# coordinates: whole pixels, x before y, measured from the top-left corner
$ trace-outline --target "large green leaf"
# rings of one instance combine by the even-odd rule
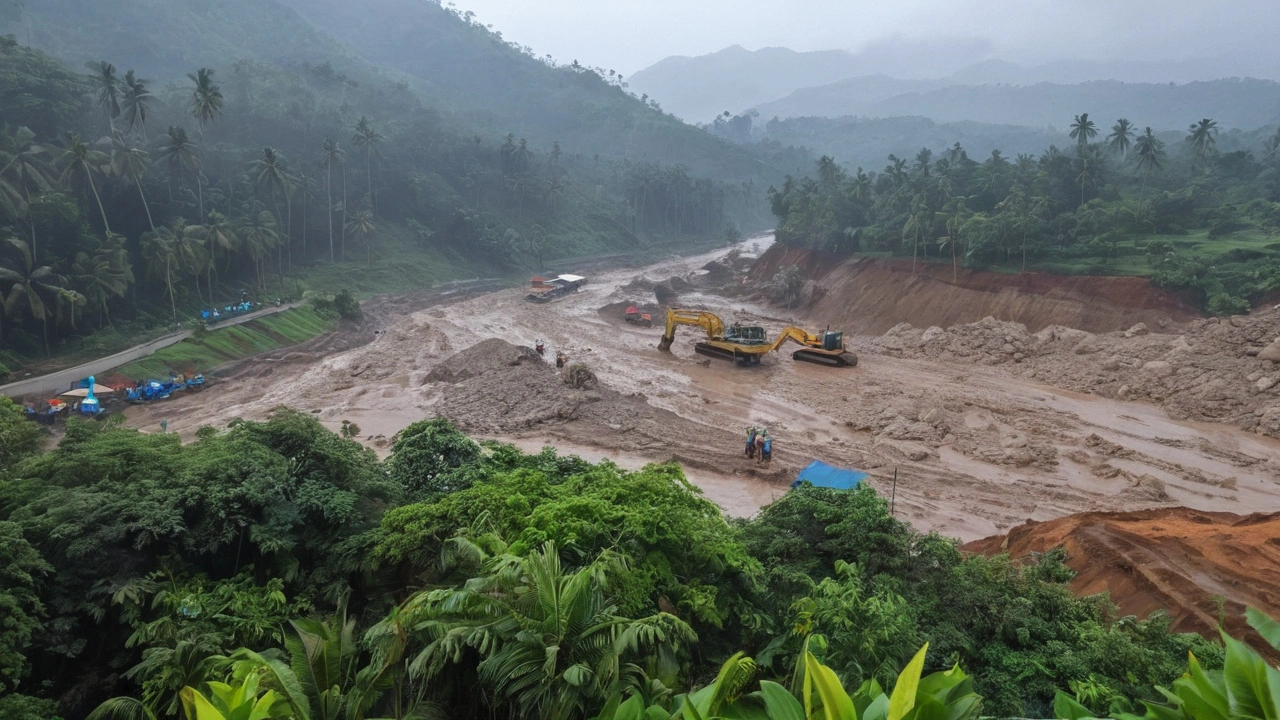
[[[1228,720],[1231,716],[1229,703],[1224,683],[1220,678],[1216,679],[1207,675],[1193,654],[1189,653],[1189,671],[1184,677],[1174,682],[1174,693],[1186,713],[1197,720]]]
[[[187,720],[227,720],[225,716],[216,708],[201,694],[190,687],[184,687],[179,693]]]
[[[769,681],[760,681],[760,695],[765,705],[770,720],[806,720],[803,707],[797,699],[780,684]]]
[[[1226,655],[1222,676],[1225,682],[1230,711],[1234,717],[1248,717],[1276,720],[1277,716],[1276,706],[1268,680],[1267,665],[1259,655],[1239,641],[1223,633]]]
[[[889,712],[889,695],[881,694],[870,702],[860,715],[861,720],[886,720]]]
[[[1055,696],[1054,705],[1054,717],[1060,720],[1080,720],[1095,717],[1092,711],[1067,694],[1058,689]]]
[[[889,705],[888,720],[902,720],[914,707],[928,646],[927,642],[917,653],[899,675],[891,695]]]
[[[812,696],[815,690],[821,703],[823,715],[817,716],[828,720],[858,720],[853,702],[832,670],[819,662],[811,653],[805,650],[805,713],[811,720],[815,718]]]
[[[1253,607],[1246,608],[1247,623],[1256,631],[1274,648],[1280,651],[1280,623]]]

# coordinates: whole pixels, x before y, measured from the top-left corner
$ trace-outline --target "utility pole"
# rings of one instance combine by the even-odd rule
[[[896,486],[898,474],[898,470],[895,466],[892,486],[891,503],[891,516],[895,516],[896,496]]]

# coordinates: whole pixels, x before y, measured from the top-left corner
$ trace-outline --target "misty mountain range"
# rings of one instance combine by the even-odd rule
[[[939,62],[953,57],[960,63],[977,55],[973,48],[888,43],[856,53],[841,51],[797,52],[783,48],[766,48],[752,52],[737,45],[703,57],[669,57],[629,77],[632,89],[657,99],[666,109],[691,122],[707,122],[726,111],[735,114],[755,109],[762,119],[806,117],[877,117],[918,116],[941,122],[970,121],[1041,128],[1064,127],[1081,111],[1107,120],[1124,117],[1159,130],[1180,129],[1200,117],[1211,116],[1223,127],[1251,129],[1280,120],[1280,83],[1270,80],[1226,78],[1221,74],[1243,65],[1230,59],[1147,62],[1060,61],[1028,67],[992,58],[971,62],[950,73],[941,72]]]

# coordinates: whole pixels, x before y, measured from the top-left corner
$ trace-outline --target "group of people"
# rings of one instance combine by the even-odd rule
[[[745,452],[747,459],[754,459],[761,464],[770,463],[772,455],[772,440],[767,429],[758,428],[752,425],[748,430]]]

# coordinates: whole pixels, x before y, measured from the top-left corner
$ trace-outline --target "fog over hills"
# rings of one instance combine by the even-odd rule
[[[1229,56],[1162,61],[1057,60],[1038,64],[1020,64],[989,56],[991,48],[979,41],[951,40],[885,41],[855,52],[835,51],[799,52],[774,47],[751,51],[736,45],[704,56],[667,58],[631,76],[631,87],[654,98],[674,114],[692,122],[706,122],[727,110],[734,114],[754,108],[763,118],[918,115],[942,122],[966,120],[1039,126],[1063,123],[1083,108],[1105,115],[1144,116],[1142,122],[1161,127],[1181,127],[1198,108],[1211,106],[1224,127],[1254,127],[1274,121],[1280,112],[1280,94],[1275,83],[1218,79],[1277,76],[1266,59]]]

